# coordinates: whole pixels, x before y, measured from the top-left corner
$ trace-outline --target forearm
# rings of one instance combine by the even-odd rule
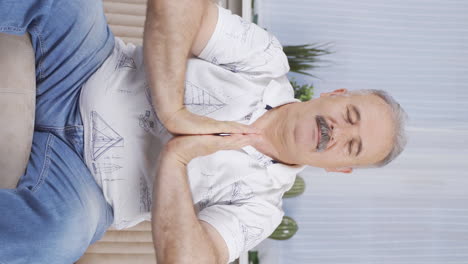
[[[204,264],[217,263],[217,256],[211,241],[196,216],[186,173],[186,166],[180,162],[168,155],[164,155],[160,163],[153,192],[153,202],[152,217],[153,237],[157,258],[157,262],[162,264],[173,263],[202,263]]]
[[[168,0],[149,0],[148,4],[144,38],[144,54],[147,77],[151,89],[153,104],[156,108],[159,117],[164,124],[169,120],[173,114],[183,108],[184,84],[187,60],[191,53],[191,49],[201,25],[203,16],[207,9],[208,4],[208,0],[180,0],[176,1]]]

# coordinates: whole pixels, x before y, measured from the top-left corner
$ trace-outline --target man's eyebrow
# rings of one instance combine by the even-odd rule
[[[351,107],[356,115],[356,121],[354,122],[358,122],[361,121],[361,113],[360,113],[358,108],[354,105],[351,105]],[[356,153],[356,157],[360,155],[358,154],[361,154],[362,148],[362,140],[359,136],[359,140],[358,151]]]
[[[356,117],[356,121],[354,122],[359,122],[361,119],[360,111],[359,110],[355,105],[351,105],[351,107],[355,113]],[[356,155],[356,157],[357,155],[358,157],[362,150],[362,140],[363,139],[359,138],[358,150],[357,150]]]
[[[363,140],[359,139],[358,149],[356,155],[357,156],[361,153],[362,149],[362,141]]]
[[[354,105],[351,105],[351,107],[355,113],[356,117],[356,122],[360,121],[361,118],[359,109]]]

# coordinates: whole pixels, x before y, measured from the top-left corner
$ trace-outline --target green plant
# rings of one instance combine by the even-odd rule
[[[291,79],[290,82],[294,90],[294,95],[296,99],[298,99],[303,102],[311,99],[313,95],[313,85],[305,84],[301,84],[303,85],[298,84],[296,80],[295,79]]]
[[[291,189],[284,193],[283,198],[290,198],[298,196],[304,193],[305,189],[305,182],[303,178],[297,175],[295,181]]]
[[[257,14],[256,9],[255,0],[252,0],[251,3],[252,17],[252,21],[253,23],[258,24],[259,15]]]
[[[290,67],[290,71],[296,73],[314,77],[316,77],[308,72],[318,67],[318,62],[322,61],[318,58],[321,56],[331,54],[332,52],[328,50],[328,43],[324,44],[312,44],[296,45],[292,45],[284,46],[283,50],[287,57]]]
[[[258,251],[249,251],[248,254],[248,263],[251,264],[259,264],[259,262]]]
[[[298,229],[298,226],[295,220],[290,217],[286,216],[284,216],[281,223],[272,234],[269,238],[277,240],[285,240],[289,239],[294,236]]]

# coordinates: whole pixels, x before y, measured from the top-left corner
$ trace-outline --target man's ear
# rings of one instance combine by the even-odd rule
[[[320,94],[320,97],[325,96],[339,95],[342,94],[346,93],[349,91],[345,88],[341,88],[343,89],[338,89],[331,92],[323,93]]]
[[[328,172],[333,172],[348,173],[352,173],[353,169],[349,167],[344,167],[346,168],[326,168],[324,169]]]

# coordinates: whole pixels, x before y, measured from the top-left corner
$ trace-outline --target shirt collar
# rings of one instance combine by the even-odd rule
[[[259,104],[257,110],[253,114],[249,124],[251,124],[254,122],[266,112],[276,107],[289,103],[300,102],[300,100],[294,98],[294,92],[291,86],[287,87],[283,86],[278,81],[272,80],[270,82],[264,90],[262,100]],[[242,148],[242,149],[259,163],[263,167],[269,167],[272,165],[280,165],[275,167],[283,166],[288,167],[293,167],[291,166],[285,165],[274,160],[270,157],[260,152],[251,146],[246,146]]]

